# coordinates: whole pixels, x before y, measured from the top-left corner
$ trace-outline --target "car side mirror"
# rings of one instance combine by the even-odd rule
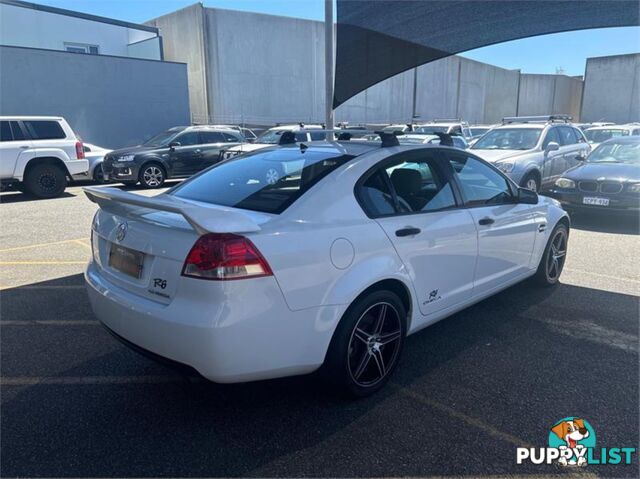
[[[176,147],[180,147],[181,145],[181,143],[179,142],[172,142],[168,144],[170,145],[169,146],[170,150],[174,151]]]
[[[534,191],[527,188],[519,187],[517,193],[517,202],[523,204],[531,204],[533,205],[538,204],[538,194]]]
[[[550,152],[559,150],[560,146],[557,142],[553,142],[553,141],[548,143],[545,149],[545,153],[549,153]]]
[[[575,158],[577,161],[582,162],[586,161],[586,157],[584,155],[580,154],[581,155],[577,155]]]

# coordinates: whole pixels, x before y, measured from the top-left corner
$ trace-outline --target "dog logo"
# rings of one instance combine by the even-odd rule
[[[595,432],[589,423],[585,419],[574,417],[569,417],[563,419],[555,424],[551,429],[549,435],[549,447],[556,448],[560,451],[560,456],[557,461],[559,465],[573,467],[582,467],[587,465],[587,448],[591,448],[595,447]]]
[[[116,240],[119,242],[123,241],[126,236],[128,228],[128,225],[126,221],[125,222],[119,223],[116,230]]]

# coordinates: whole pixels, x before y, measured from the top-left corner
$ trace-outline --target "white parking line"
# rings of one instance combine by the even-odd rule
[[[156,384],[184,382],[190,380],[199,380],[199,378],[188,379],[182,376],[99,376],[67,377],[0,377],[0,385],[5,386],[20,386],[43,385],[99,385],[132,384]]]
[[[454,409],[446,405],[425,396],[414,391],[408,390],[395,383],[389,383],[400,393],[410,398],[427,405],[480,430],[499,439],[512,444],[518,447],[523,447],[532,448],[536,447],[517,437],[499,430],[479,419],[469,416]]]
[[[95,320],[49,320],[0,320],[0,326],[23,326],[36,325],[67,326],[90,325],[100,325],[99,321]]]
[[[46,243],[35,244],[22,246],[3,249],[0,249],[0,253],[16,251],[42,247],[61,244],[71,243],[89,240],[89,238],[75,238],[77,239],[64,240]],[[85,243],[83,246],[87,246]]]

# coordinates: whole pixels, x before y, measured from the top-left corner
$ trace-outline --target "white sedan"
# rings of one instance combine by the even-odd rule
[[[216,165],[158,196],[145,197],[111,188],[84,188],[88,197],[100,206],[92,225],[93,256],[85,275],[91,304],[97,317],[114,335],[140,351],[188,366],[215,382],[241,382],[309,373],[320,368],[329,381],[356,397],[370,394],[383,387],[399,361],[406,336],[527,278],[544,285],[556,285],[564,265],[570,221],[556,201],[518,187],[500,171],[467,151],[434,145],[402,146],[391,136],[384,142],[318,142],[266,148]],[[288,172],[273,183],[269,171]]]

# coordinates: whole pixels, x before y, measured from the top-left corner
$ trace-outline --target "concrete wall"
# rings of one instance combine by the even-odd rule
[[[150,21],[145,24],[158,28],[163,39],[164,53],[165,60],[187,63],[189,98],[190,109],[194,120],[199,123],[206,123],[209,113],[207,95],[207,71],[205,65],[204,9],[201,4],[195,4]]]
[[[580,79],[563,75],[535,74],[521,74],[520,79],[520,86],[518,100],[518,109],[517,114],[522,116],[533,115],[558,114],[570,114],[576,121],[580,120],[580,109],[582,93],[582,83]]]
[[[189,124],[190,118],[188,99],[186,66],[182,64],[95,55],[83,55],[45,50],[0,46],[0,115],[53,115],[65,117],[71,126],[85,141],[109,148],[116,148],[137,144],[159,131],[175,125]]]
[[[324,117],[324,25],[320,22],[291,18],[218,9],[205,8],[206,50],[208,70],[208,89],[209,111],[217,123],[236,123],[241,122],[270,124],[280,121],[308,121]]]
[[[99,46],[99,54],[131,57],[160,59],[160,47],[157,41],[153,50],[135,51],[131,52],[128,48],[129,44],[157,37],[157,33],[95,21],[28,8],[0,3],[0,45],[17,46],[57,50],[65,50],[64,42],[94,45]]]
[[[268,125],[280,122],[324,122],[324,26],[322,22],[205,7],[196,4],[147,23],[159,28],[164,41],[166,59],[188,63],[191,106],[194,122],[241,123]],[[578,120],[580,112],[581,81],[561,75],[522,75],[516,70],[508,70],[457,56],[453,56],[417,68],[416,111],[420,119],[445,118],[461,118],[474,123],[495,123],[505,116],[559,113],[570,113]],[[335,113],[335,120],[353,123],[411,122],[415,73],[408,70],[366,90],[339,107]]]
[[[621,123],[640,121],[640,54],[614,56],[587,59],[582,108],[582,121],[610,121]]]

